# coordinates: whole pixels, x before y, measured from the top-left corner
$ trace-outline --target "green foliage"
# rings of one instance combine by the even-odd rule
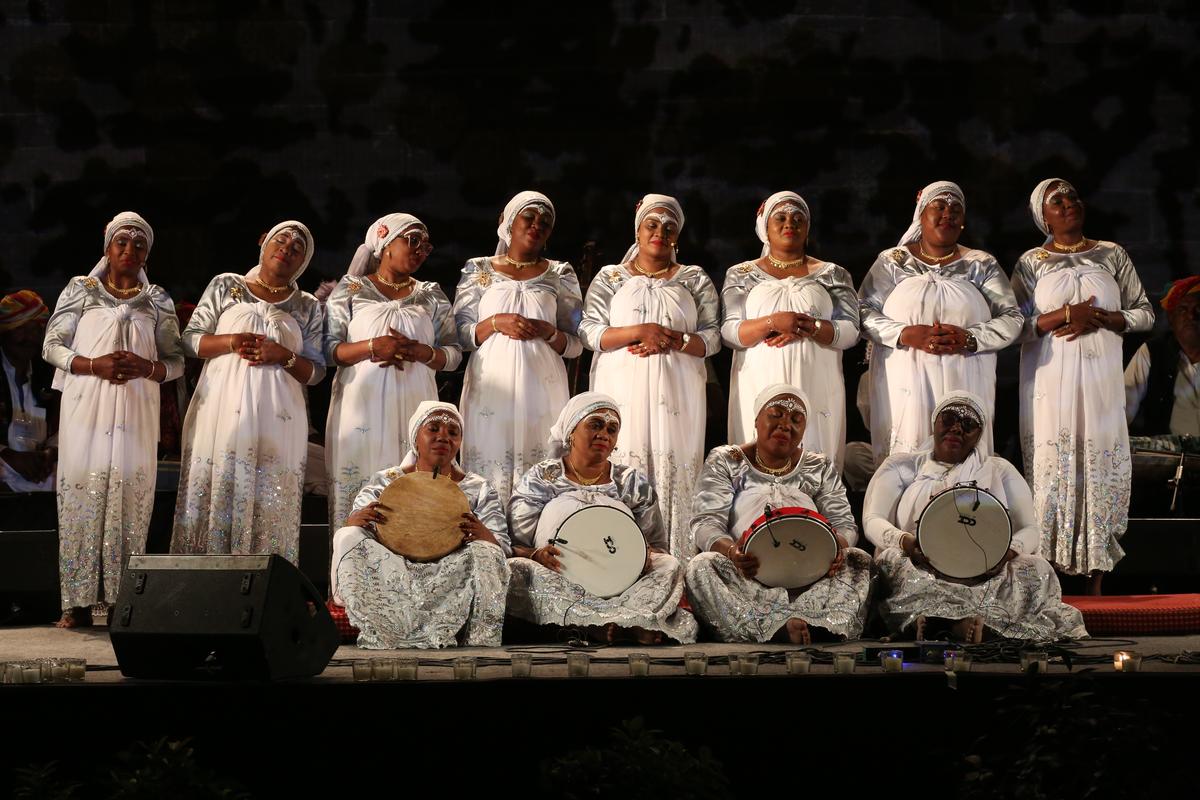
[[[701,800],[731,797],[729,785],[721,765],[706,746],[693,753],[681,743],[664,738],[661,731],[646,728],[642,717],[637,717],[609,730],[609,741],[603,746],[575,750],[541,764],[541,786],[545,796],[574,800],[604,797],[619,797],[625,800],[661,800],[665,798],[694,798]]]

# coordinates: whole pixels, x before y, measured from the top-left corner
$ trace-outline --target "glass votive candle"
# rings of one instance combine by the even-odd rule
[[[453,671],[455,680],[471,680],[475,678],[476,674],[476,661],[474,657],[468,656],[460,656],[453,659]]]
[[[962,650],[948,649],[943,652],[944,666],[945,670],[949,672],[970,672],[972,659],[970,654]]]
[[[1028,673],[1045,673],[1048,669],[1048,653],[1045,651],[1023,651],[1020,656],[1020,662],[1022,671]]]
[[[739,654],[732,653],[728,655],[729,675],[736,676],[741,674],[740,665],[740,659]]]
[[[69,668],[61,659],[53,658],[39,660],[42,662],[43,682],[60,683],[65,683],[69,681]]]
[[[67,658],[59,660],[67,668],[68,680],[72,682],[81,682],[84,680],[86,671],[86,659],[80,658]]]
[[[882,668],[886,672],[901,672],[903,665],[903,650],[888,650],[880,653],[879,657]]]
[[[739,658],[739,665],[740,675],[747,676],[752,676],[757,675],[759,666],[759,653],[742,653]]]
[[[690,676],[703,676],[707,673],[708,659],[707,654],[701,651],[689,651],[684,653],[684,662],[686,674]]]
[[[1135,672],[1139,672],[1142,661],[1142,655],[1136,651],[1116,651],[1113,656],[1114,668],[1117,672],[1130,673]]]
[[[589,673],[590,665],[590,654],[583,652],[568,652],[567,657],[568,677],[578,678],[587,677]]]
[[[393,680],[395,676],[394,667],[394,660],[390,658],[377,658],[371,660],[371,680],[378,682],[389,682]]]
[[[854,673],[856,666],[856,655],[852,653],[839,652],[834,654],[833,664],[835,673],[842,674],[850,674]]]
[[[368,660],[355,660],[352,665],[352,674],[354,682],[369,682],[372,678],[372,663]]]
[[[629,672],[632,677],[647,677],[650,669],[650,654],[642,652],[635,652],[628,655]]]
[[[791,675],[808,674],[811,670],[812,658],[811,654],[805,651],[790,651],[785,654],[785,659],[787,672]]]
[[[394,659],[394,672],[396,680],[416,680],[418,676],[418,669],[419,663],[417,658],[409,656]]]
[[[532,655],[528,653],[513,653],[511,656],[511,670],[513,678],[528,678],[531,676],[532,664]]]

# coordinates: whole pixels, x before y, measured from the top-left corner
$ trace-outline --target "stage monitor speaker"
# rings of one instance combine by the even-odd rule
[[[277,555],[231,556],[134,555],[129,558],[109,625],[112,645],[122,672],[127,677],[208,680],[293,678],[320,674],[327,665],[339,643],[336,625],[312,584],[287,560]]]

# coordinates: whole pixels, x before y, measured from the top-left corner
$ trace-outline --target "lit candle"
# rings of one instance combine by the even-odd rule
[[[803,651],[789,651],[785,656],[787,671],[790,675],[807,674],[811,671],[812,658],[810,653]]]
[[[851,653],[840,652],[834,654],[834,669],[835,673],[844,674],[850,674],[855,671],[856,663],[856,659],[855,654]]]
[[[1140,671],[1140,665],[1143,657],[1136,651],[1116,651],[1114,654],[1114,669],[1119,672],[1128,673],[1136,672]]]
[[[645,677],[649,675],[650,661],[650,657],[648,653],[641,652],[629,653],[628,659],[630,674],[633,677]]]
[[[707,654],[701,651],[690,651],[684,653],[684,657],[686,674],[690,676],[702,676],[706,675],[708,663],[708,658]]]
[[[759,653],[744,653],[740,655],[739,664],[740,674],[744,676],[753,676],[757,674],[759,665]]]
[[[943,654],[945,670],[949,672],[970,672],[971,664],[972,659],[969,653],[961,650],[945,650]]]
[[[880,659],[882,667],[885,672],[901,672],[903,664],[903,651],[899,650],[891,650],[880,653]]]

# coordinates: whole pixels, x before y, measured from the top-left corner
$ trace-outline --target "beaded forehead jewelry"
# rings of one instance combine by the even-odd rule
[[[118,236],[123,234],[128,236],[132,239],[147,239],[145,231],[135,226],[122,226],[115,231],[113,235],[114,240]]]
[[[933,203],[934,201],[941,200],[949,204],[955,204],[962,205],[962,200],[956,195],[953,192],[945,191],[929,199],[929,201],[926,206]]]
[[[1064,181],[1060,181],[1055,185],[1046,193],[1044,202],[1050,202],[1055,196],[1070,194],[1074,192],[1074,188],[1068,183]]]
[[[643,221],[648,220],[656,220],[661,226],[665,226],[669,223],[677,227],[679,226],[678,218],[674,215],[668,212],[652,212],[647,213],[643,218]]]
[[[770,400],[764,408],[779,407],[791,412],[797,411],[806,416],[806,409],[803,403],[797,399],[792,397],[781,397]]]
[[[523,214],[527,211],[531,210],[540,215],[543,214],[547,215],[553,218],[554,214],[553,210],[543,202],[539,201],[536,201],[523,206],[518,215]]]
[[[959,416],[960,418],[972,420],[977,424],[982,425],[982,418],[976,409],[970,405],[959,403],[955,403],[944,406],[940,413],[949,411]]]
[[[590,414],[585,418],[584,423],[593,419],[599,419],[607,425],[609,423],[616,423],[619,428],[621,420],[619,416],[610,410],[604,409]]]
[[[422,423],[422,427],[425,427],[433,423],[440,422],[447,424],[461,425],[461,421],[449,414],[444,412],[434,414],[429,417]]]
[[[282,243],[290,246],[295,240],[299,240],[307,248],[307,243],[303,234],[299,229],[292,227],[288,227],[277,232],[274,237],[276,239],[283,237],[287,240]]]
[[[774,206],[772,210],[772,216],[781,213],[787,214],[799,212],[806,220],[808,216],[802,207],[790,200]]]

